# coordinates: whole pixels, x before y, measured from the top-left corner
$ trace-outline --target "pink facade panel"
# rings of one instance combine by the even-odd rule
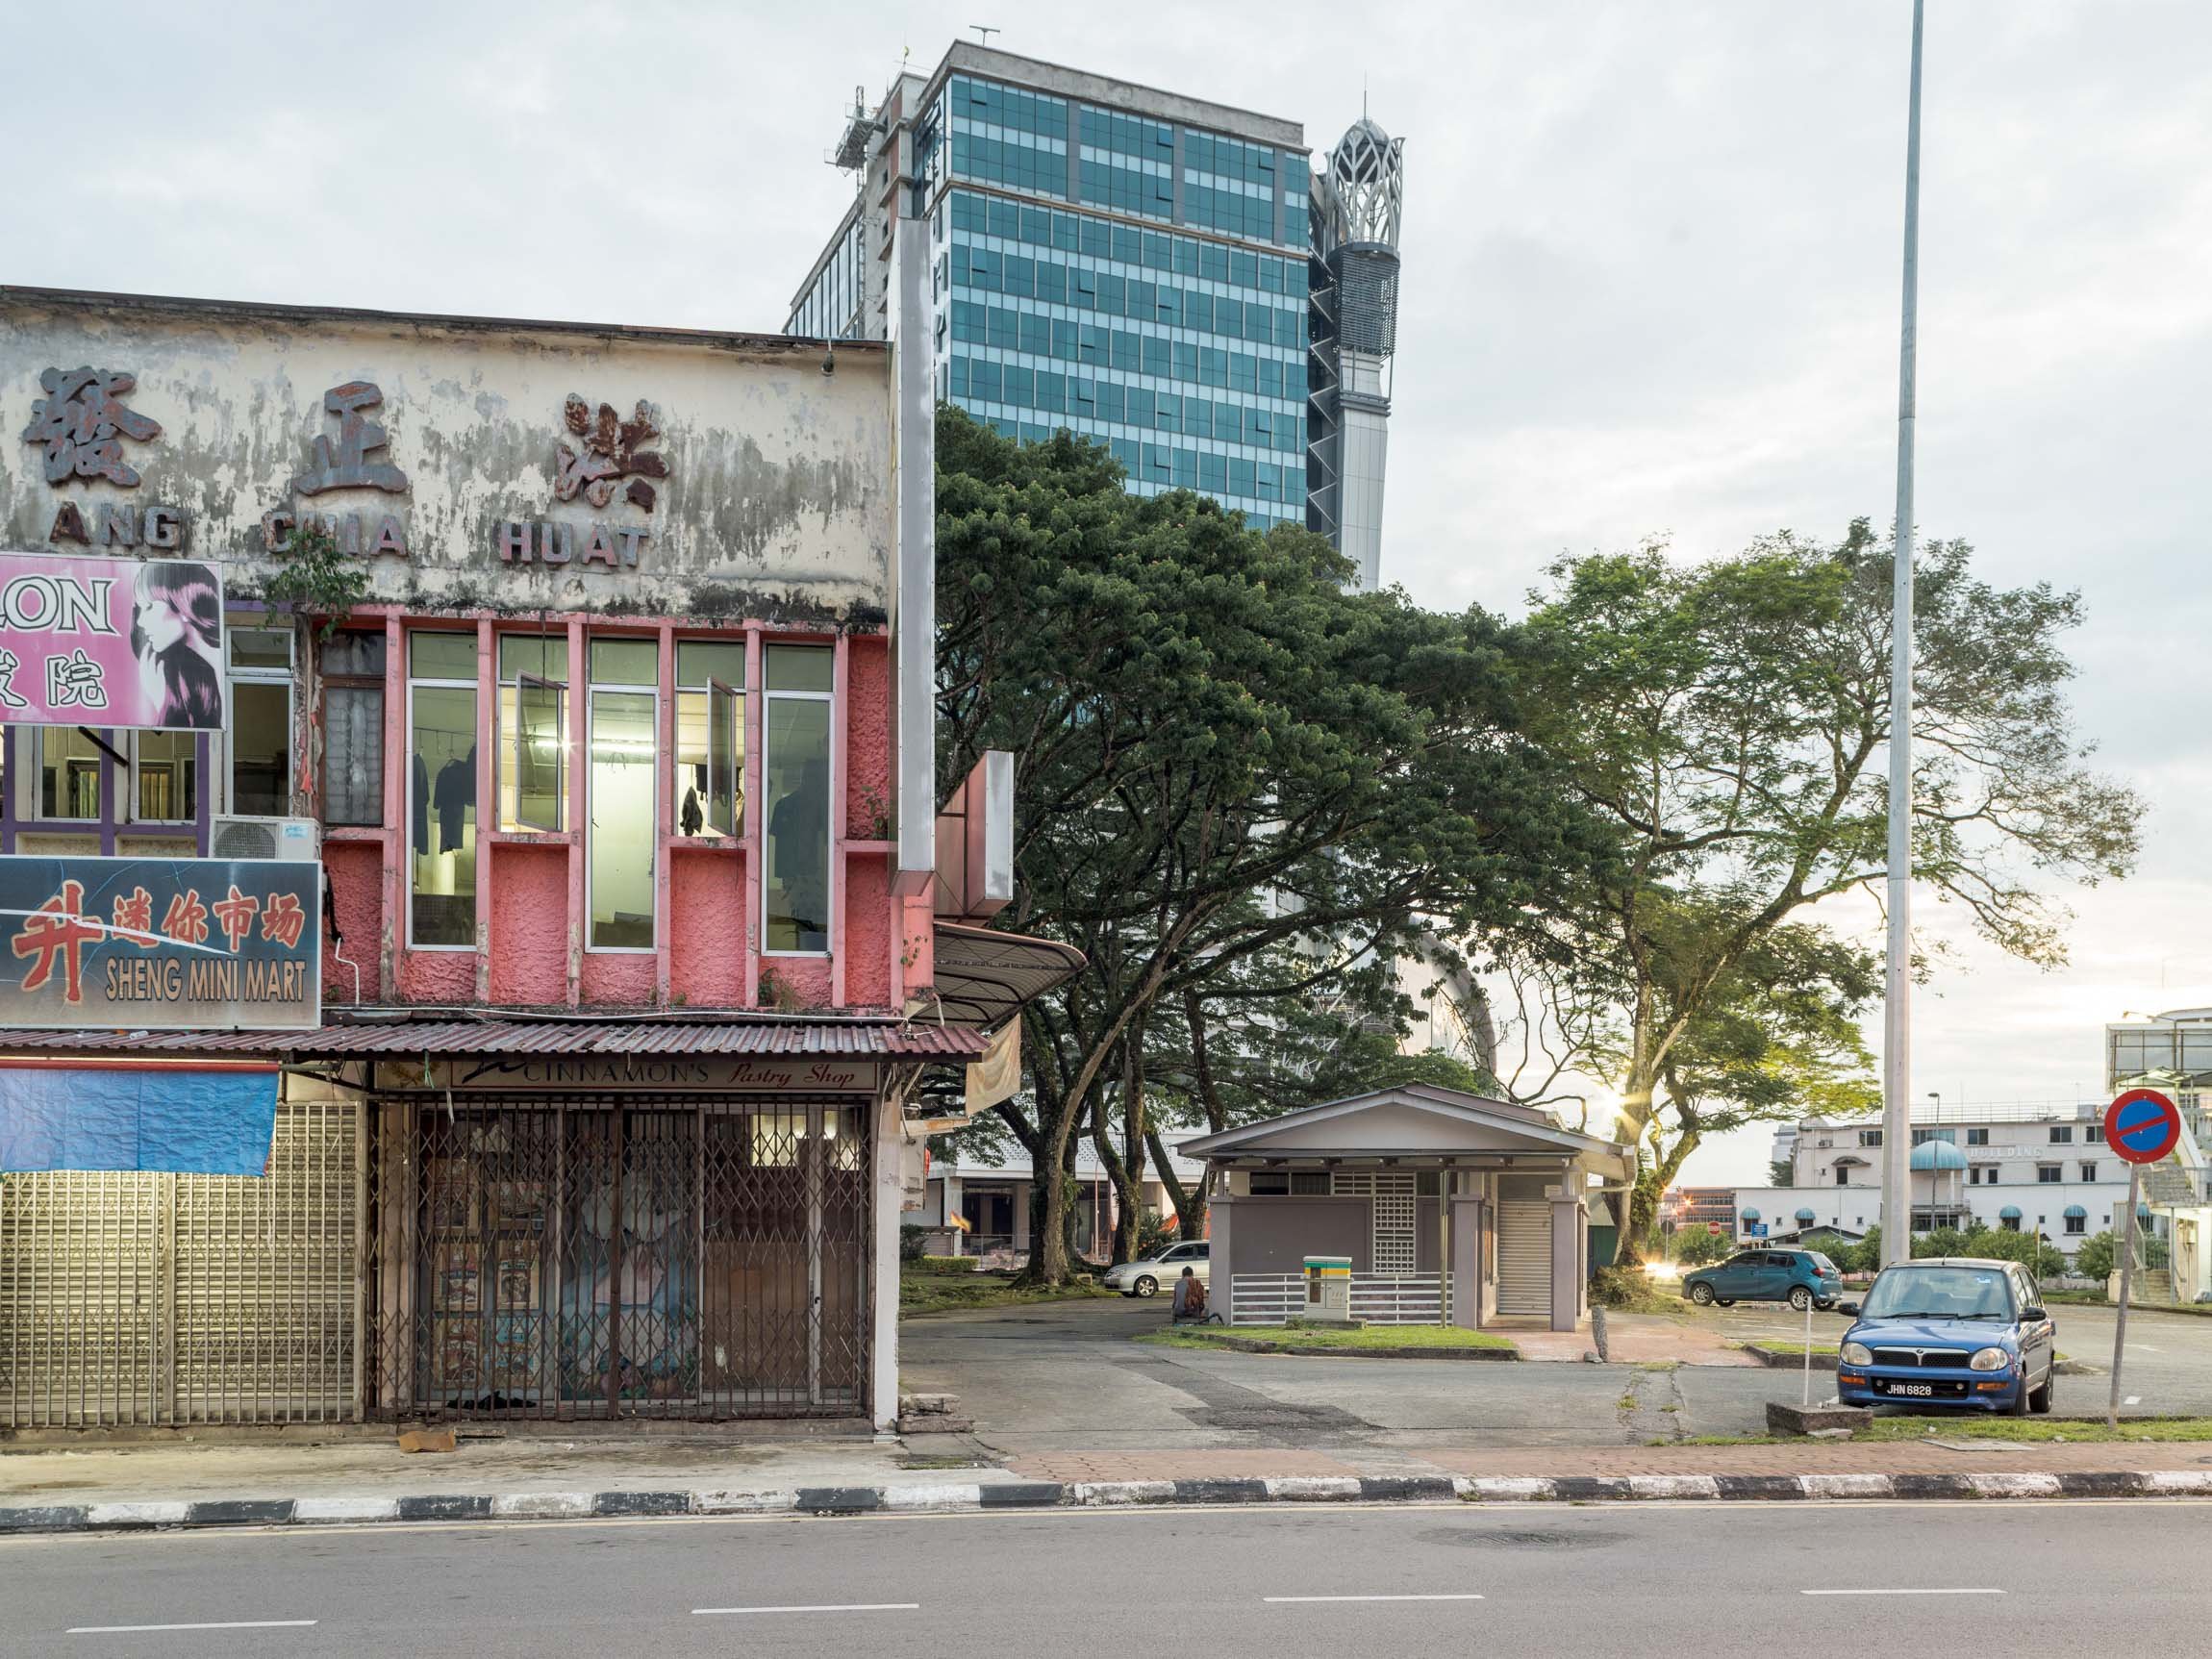
[[[742,1002],[745,977],[745,943],[748,934],[743,907],[746,890],[743,857],[723,852],[677,850],[671,856],[671,899],[669,915],[670,997],[676,1006],[702,1008],[740,1006]]]
[[[893,927],[893,902],[889,892],[887,858],[875,854],[848,858],[845,891],[846,917],[843,975],[846,1003],[854,1007],[885,1008],[891,1004]]]
[[[490,862],[491,917],[490,1000],[497,1005],[558,1006],[565,1000],[568,935],[567,888],[568,848],[565,845],[500,844],[493,847]]]
[[[476,1001],[476,953],[472,950],[401,950],[399,968],[400,1002],[420,1004],[462,1005]]]
[[[889,833],[892,732],[890,719],[888,641],[881,636],[851,639],[848,665],[848,706],[845,713],[846,839],[860,841],[887,840]]]
[[[583,952],[582,992],[584,1004],[591,1007],[651,1006],[657,987],[658,964],[656,953],[595,952]]]
[[[383,917],[383,845],[381,840],[327,842],[322,855],[330,885],[334,921],[342,943],[337,945],[325,940],[323,976],[326,1002],[379,1001],[383,995],[381,981]],[[346,963],[337,960],[341,949]]]

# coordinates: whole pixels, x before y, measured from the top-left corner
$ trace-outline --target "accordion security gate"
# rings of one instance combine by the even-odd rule
[[[621,1094],[387,1102],[382,1191],[371,1209],[380,1231],[370,1381],[377,1415],[568,1419],[851,1416],[866,1409],[870,1108],[859,1102]]]
[[[357,1392],[355,1337],[362,1108],[350,1100],[287,1100],[278,1108],[267,1175],[263,1178],[106,1172],[16,1173],[0,1178],[0,1429],[337,1421],[354,1417]]]

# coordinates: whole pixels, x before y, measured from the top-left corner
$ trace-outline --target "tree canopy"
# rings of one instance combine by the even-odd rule
[[[1025,1017],[1029,1098],[1002,1110],[1040,1175],[1034,1274],[1062,1277],[1071,1137],[1084,1124],[1125,1177],[1145,1156],[1152,1026],[1207,1019],[1213,997],[1276,996],[1285,1005],[1380,960],[1439,920],[1456,935],[1475,934],[1551,905],[1561,874],[1603,860],[1607,846],[1520,723],[1512,695],[1519,633],[1481,612],[1428,614],[1397,592],[1347,592],[1348,566],[1319,538],[1291,525],[1261,534],[1212,501],[1187,492],[1133,496],[1105,451],[1068,437],[1018,446],[948,408],[938,426],[941,781],[947,791],[986,748],[1011,749],[1017,764],[1017,895],[1001,922],[1077,945],[1089,966]],[[1201,1093],[1192,1050],[1179,1096]]]
[[[1880,891],[1886,875],[1891,553],[1860,520],[1834,545],[1778,535],[1735,556],[1684,565],[1653,545],[1634,554],[1560,560],[1532,602],[1528,649],[1515,658],[1528,735],[1572,773],[1577,799],[1612,830],[1621,853],[1531,928],[1512,965],[1537,979],[1573,1058],[1618,1083],[1622,1136],[1644,1144],[1647,1170],[1679,1164],[1669,1153],[1728,1120],[1863,1105],[1870,1085],[1853,1019],[1877,993],[1877,961],[1835,929],[1831,900]],[[2048,967],[2064,961],[2064,909],[2049,895],[2050,883],[2123,876],[2135,861],[2140,801],[2089,767],[2089,749],[2074,739],[2062,636],[2080,619],[2079,597],[2038,586],[2003,591],[1974,578],[1966,543],[1932,541],[1917,566],[1914,877],[2005,952]],[[1621,1246],[1629,1255],[1649,1227],[1648,1181]]]

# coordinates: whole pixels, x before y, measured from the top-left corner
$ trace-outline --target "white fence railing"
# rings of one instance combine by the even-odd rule
[[[1354,1319],[1376,1324],[1432,1324],[1445,1322],[1449,1308],[1450,1278],[1449,1274],[1392,1275],[1355,1274],[1350,1284],[1349,1312]],[[1232,1322],[1238,1325],[1280,1325],[1306,1311],[1306,1280],[1303,1274],[1236,1274],[1231,1281]]]

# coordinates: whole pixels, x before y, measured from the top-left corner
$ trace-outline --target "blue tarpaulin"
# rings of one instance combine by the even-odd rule
[[[61,1170],[148,1171],[257,1176],[266,1174],[280,1080],[275,1067],[31,1067],[0,1064],[0,1170],[15,1172]]]

